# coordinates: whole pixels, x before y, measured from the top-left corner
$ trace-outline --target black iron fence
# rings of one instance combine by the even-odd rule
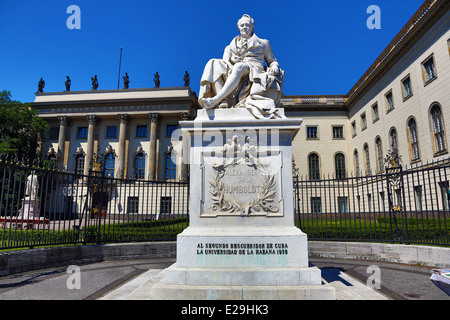
[[[445,160],[411,168],[404,168],[400,165],[388,166],[382,173],[353,176],[340,179],[330,177],[319,180],[313,180],[301,177],[294,177],[296,215],[296,224],[307,234],[310,240],[367,241],[413,244],[450,245],[449,239],[450,223],[450,193],[449,189],[450,173],[450,160]]]
[[[189,225],[189,184],[185,182],[163,182],[129,179],[109,178],[101,167],[94,167],[87,176],[56,170],[50,166],[36,166],[0,159],[0,249],[54,245],[143,241],[162,241],[173,240]],[[340,178],[326,178],[318,180],[294,176],[295,224],[307,234],[310,240],[348,241],[367,241],[416,244],[449,245],[450,213],[450,159],[414,168],[391,166],[380,174]]]
[[[56,170],[50,167],[31,166],[2,159],[0,163],[0,249],[49,245],[144,241],[160,241],[175,240],[177,234],[188,226],[189,186],[187,182],[164,182],[129,179],[118,179],[107,177],[101,167],[94,167],[87,176]]]

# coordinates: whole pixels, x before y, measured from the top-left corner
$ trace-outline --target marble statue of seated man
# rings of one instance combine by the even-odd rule
[[[254,33],[254,20],[248,15],[243,15],[237,24],[240,33],[225,49],[223,59],[211,59],[205,67],[201,80],[199,99],[200,105],[206,109],[238,107],[246,107],[258,118],[276,117],[276,106],[282,95],[281,91],[284,73],[280,68],[271,48],[269,41],[258,37]]]

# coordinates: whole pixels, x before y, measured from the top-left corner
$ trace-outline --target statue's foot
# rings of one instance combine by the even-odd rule
[[[218,102],[217,103],[216,99],[212,98],[207,98],[203,99],[203,105],[205,109],[212,109],[216,107],[214,106],[216,106]]]

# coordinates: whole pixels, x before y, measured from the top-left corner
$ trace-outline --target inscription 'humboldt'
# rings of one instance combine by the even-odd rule
[[[261,186],[225,186],[224,188],[224,192],[225,194],[242,193],[258,193],[260,192]]]
[[[228,169],[225,173],[226,176],[254,176],[257,174],[257,170],[244,170],[232,169]]]

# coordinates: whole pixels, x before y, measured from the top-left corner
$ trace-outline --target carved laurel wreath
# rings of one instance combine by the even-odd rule
[[[254,212],[259,212],[274,213],[279,211],[278,207],[272,205],[276,191],[275,189],[276,185],[274,175],[267,175],[263,165],[259,164],[257,157],[253,163],[246,161],[244,163],[257,169],[263,175],[263,183],[258,194],[256,194],[251,201],[247,203],[243,203],[237,199],[230,200],[225,195],[226,184],[220,179],[225,175],[226,167],[237,164],[236,160],[225,162],[222,164],[212,166],[213,172],[213,177],[209,181],[211,186],[212,202],[211,210],[216,211],[225,211],[228,213],[240,212],[241,215],[248,215]]]

